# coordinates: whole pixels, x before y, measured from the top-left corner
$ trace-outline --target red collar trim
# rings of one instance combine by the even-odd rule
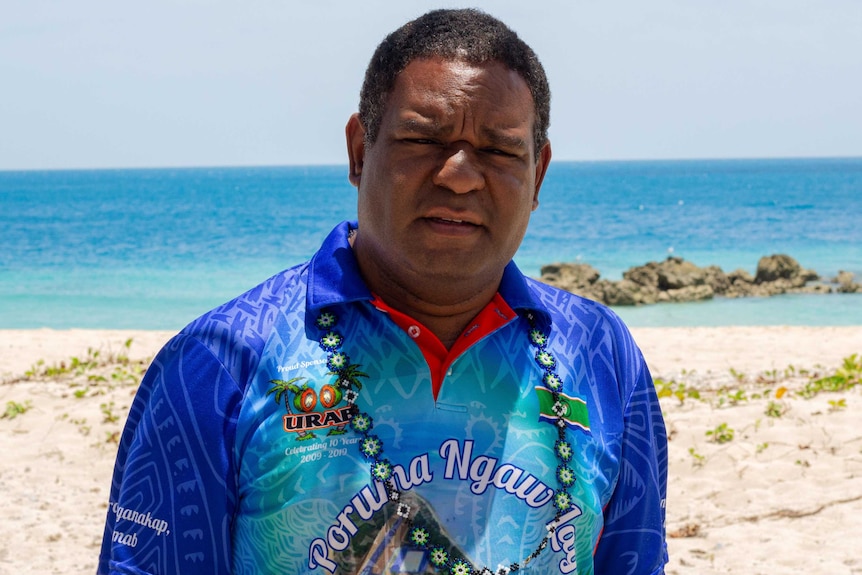
[[[433,395],[436,402],[444,377],[450,366],[463,352],[486,336],[507,324],[518,316],[497,292],[494,297],[467,326],[455,342],[451,349],[447,350],[438,337],[422,324],[409,316],[390,307],[375,294],[371,302],[376,308],[388,314],[394,322],[414,340],[420,349],[430,369]]]

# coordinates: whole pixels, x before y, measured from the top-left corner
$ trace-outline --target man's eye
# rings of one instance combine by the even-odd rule
[[[497,155],[509,157],[513,157],[515,154],[512,153],[505,150],[500,149],[496,148],[486,148],[482,151],[492,155]]]
[[[435,140],[422,138],[406,138],[405,141],[416,144],[423,145],[434,145],[438,143]]]

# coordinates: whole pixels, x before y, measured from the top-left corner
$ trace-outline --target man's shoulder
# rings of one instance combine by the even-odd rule
[[[536,279],[527,277],[525,281],[543,306],[553,315],[557,313],[576,313],[580,315],[586,315],[619,321],[618,316],[604,304],[540,281]]]
[[[298,314],[305,308],[308,263],[304,263],[277,273],[254,287],[198,317],[181,330],[177,336],[208,350],[211,355],[222,363],[236,381],[242,381],[255,366],[278,318],[285,315]]]
[[[628,328],[620,317],[610,308],[604,304],[561,289],[531,278],[527,278],[527,285],[537,299],[550,316],[553,324],[563,331],[591,332],[602,330],[609,336],[618,341],[631,341],[632,337]]]
[[[265,328],[272,319],[272,312],[291,304],[304,305],[304,298],[308,263],[304,263],[277,273],[257,285],[202,315],[186,326],[183,332],[190,334],[203,334],[216,325],[224,325],[243,326],[244,330],[257,331]]]

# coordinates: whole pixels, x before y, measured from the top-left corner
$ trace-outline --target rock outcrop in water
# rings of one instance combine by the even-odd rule
[[[755,277],[741,269],[727,273],[717,266],[700,267],[679,257],[669,257],[661,262],[652,262],[628,269],[619,282],[601,279],[598,270],[587,264],[558,263],[542,266],[540,281],[609,305],[618,306],[642,305],[663,302],[683,302],[705,300],[718,296],[731,298],[774,295],[788,293],[849,293],[862,292],[862,284],[854,282],[854,274],[843,271],[830,283],[822,281],[816,272],[805,269],[792,257],[782,254],[762,257],[758,263]]]

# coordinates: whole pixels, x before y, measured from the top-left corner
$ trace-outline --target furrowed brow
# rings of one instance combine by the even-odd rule
[[[503,132],[489,129],[483,131],[483,136],[490,145],[504,149],[527,151],[529,148],[529,142],[523,138]]]
[[[415,118],[406,118],[398,122],[398,127],[402,130],[413,133],[429,136],[438,136],[442,131],[438,123],[432,120],[426,120]]]

